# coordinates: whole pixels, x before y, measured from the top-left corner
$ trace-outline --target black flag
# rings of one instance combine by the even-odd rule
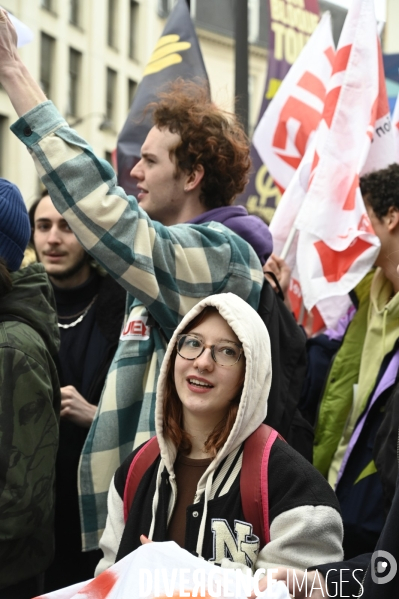
[[[156,100],[158,91],[169,81],[179,78],[190,80],[198,78],[208,82],[207,74],[195,30],[189,12],[186,0],[178,0],[166,23],[164,30],[144,71],[143,78],[138,88],[127,119],[118,139],[117,149],[118,183],[128,194],[137,195],[136,182],[129,175],[130,171],[140,158],[141,147],[152,125],[150,113],[143,118],[143,111],[149,103]]]

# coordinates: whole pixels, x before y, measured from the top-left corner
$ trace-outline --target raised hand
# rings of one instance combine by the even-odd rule
[[[21,116],[39,104],[47,99],[40,87],[35,81],[21,60],[17,50],[17,34],[5,10],[0,7],[0,81],[8,95],[18,115]]]

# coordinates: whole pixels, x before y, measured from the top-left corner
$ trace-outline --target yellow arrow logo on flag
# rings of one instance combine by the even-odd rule
[[[183,52],[191,47],[190,42],[180,42],[180,36],[176,34],[171,34],[166,36],[161,37],[157,44],[153,53],[144,71],[143,77],[156,73],[170,66],[181,63],[183,60],[179,52]]]

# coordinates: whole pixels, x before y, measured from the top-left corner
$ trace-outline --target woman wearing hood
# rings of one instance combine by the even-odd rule
[[[222,567],[259,569],[281,566],[306,569],[316,563],[342,560],[342,524],[337,500],[330,486],[311,464],[280,438],[272,444],[268,466],[268,491],[270,540],[264,547],[253,533],[253,523],[245,520],[240,491],[240,479],[244,442],[265,420],[272,373],[269,334],[259,315],[245,302],[233,293],[210,296],[195,306],[183,319],[169,343],[158,381],[155,424],[160,453],[141,478],[128,513],[124,514],[125,485],[132,463],[140,448],[136,449],[116,472],[109,491],[107,524],[100,543],[104,556],[96,569],[96,575],[147,541],[173,541],[190,552]]]

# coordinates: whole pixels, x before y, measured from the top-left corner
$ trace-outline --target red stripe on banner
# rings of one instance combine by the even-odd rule
[[[343,71],[347,68],[348,63],[352,47],[352,43],[348,45],[343,47],[338,50],[335,57],[333,68],[332,76],[337,73]]]
[[[379,87],[377,111],[376,118],[377,120],[389,114],[390,110],[389,105],[387,94],[386,85],[382,55],[380,43],[377,36],[378,56],[378,61],[379,63],[378,67],[379,71]]]
[[[313,179],[315,172],[315,170],[319,162],[320,158],[317,152],[315,151],[313,159],[313,161],[311,169],[311,175],[310,173],[308,188],[309,188]]]
[[[333,48],[328,48],[324,53],[326,56],[332,67],[334,64],[335,56],[335,52]]]
[[[321,113],[305,103],[294,97],[290,96],[287,100],[281,111],[279,119],[273,139],[273,146],[282,149],[286,148],[288,135],[287,124],[290,118],[300,121],[300,126],[296,135],[295,144],[302,158],[303,154],[304,155],[308,139],[311,132],[316,129],[320,121]]]
[[[355,204],[356,192],[359,185],[359,177],[357,173],[354,177],[353,181],[345,201],[343,208],[343,210],[348,211],[352,210],[355,208]]]
[[[322,81],[317,77],[311,73],[307,71],[301,78],[298,83],[298,86],[308,91],[317,97],[323,102],[325,98],[326,93],[326,89]]]
[[[339,86],[334,88],[329,92],[327,94],[324,107],[323,117],[327,125],[330,129],[331,124],[335,111],[341,89],[341,86]]]
[[[117,575],[109,570],[105,570],[105,571],[92,581],[77,594],[83,594],[89,598],[87,599],[105,599],[109,594],[113,588],[118,579]]]
[[[352,244],[345,250],[341,252],[333,250],[322,241],[318,241],[314,243],[314,246],[319,255],[322,266],[324,276],[328,282],[332,283],[340,280],[349,270],[358,257],[362,255],[372,244],[369,243],[360,238],[356,238]]]
[[[288,293],[291,305],[291,311],[298,322],[303,311],[301,311],[303,299],[299,282],[291,277]],[[316,306],[315,305],[309,313],[307,310],[304,311],[302,324],[305,329],[313,335],[321,331],[321,329],[325,328],[325,324]]]
[[[276,155],[290,166],[294,168],[295,169],[297,169],[302,159],[302,156],[298,157],[291,156],[287,156],[282,154],[276,153]]]
[[[322,317],[319,311],[316,306],[314,306],[311,311],[311,315],[313,316],[312,329],[312,335],[316,334],[316,333],[321,331],[326,326]]]

